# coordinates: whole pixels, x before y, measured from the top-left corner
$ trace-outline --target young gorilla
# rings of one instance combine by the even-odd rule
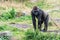
[[[49,15],[42,10],[40,9],[36,6],[34,6],[31,12],[33,25],[35,30],[36,30],[36,19],[35,18],[39,19],[38,20],[38,27],[41,32],[41,27],[43,22],[44,22],[44,26],[45,24],[43,31],[47,31],[48,24],[49,16]]]

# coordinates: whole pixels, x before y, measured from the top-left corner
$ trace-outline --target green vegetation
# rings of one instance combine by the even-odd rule
[[[15,16],[16,12],[14,8],[11,9],[11,10],[7,12],[3,12],[1,16],[0,15],[0,19],[4,20],[4,19],[8,20],[9,19],[15,18]]]
[[[54,33],[44,33],[44,32],[40,32],[40,31],[33,31],[33,29],[30,29],[30,30],[19,29],[8,25],[4,25],[3,26],[2,25],[0,26],[0,31],[7,31],[7,30],[12,32],[13,36],[15,36],[16,38],[20,40],[21,39],[21,40],[59,40],[60,39],[60,35]],[[7,12],[5,14],[3,14],[3,16],[1,16],[3,19],[0,19],[0,20],[3,20],[4,21],[5,20],[5,23],[7,20],[8,22],[22,22],[25,23],[26,22],[28,24],[31,23],[32,24],[31,22],[32,22],[31,15],[29,15],[29,16],[27,15],[27,16],[21,16],[21,17],[16,18],[15,13],[16,11],[14,11],[14,8],[13,11],[11,10],[9,12]],[[49,23],[49,27],[54,25],[52,25],[52,22]],[[1,39],[4,39],[4,37],[3,38],[1,37]],[[6,20],[6,17],[8,17]],[[12,13],[14,13],[13,15]],[[57,15],[55,17],[58,16]],[[11,12],[13,12],[11,13]],[[12,15],[10,16],[10,15]],[[10,18],[9,18],[10,17]],[[7,19],[8,19],[8,20]],[[7,39],[6,40],[7,40]]]
[[[7,30],[12,32],[13,33],[13,37],[14,36],[18,39],[22,38],[20,39],[22,40],[59,40],[60,39],[60,35],[53,33],[51,33],[41,32],[37,30],[35,32],[33,29],[29,29],[25,30],[16,28],[8,25],[2,25],[4,26],[0,26],[0,31],[7,31]],[[2,40],[4,39],[5,40],[4,38],[6,37],[1,37]],[[8,37],[5,39],[8,40]]]
[[[23,36],[21,35],[24,35],[24,30],[23,29],[19,29],[5,24],[3,25],[4,26],[0,25],[0,29],[1,33],[3,31],[9,31],[13,34],[11,35],[16,37],[18,38],[16,39],[21,39],[19,38]],[[1,39],[4,40],[2,39],[7,40],[8,40],[9,37],[7,36],[3,36],[5,37],[0,36]],[[18,37],[16,36],[20,36]]]
[[[59,35],[52,33],[46,33],[38,31],[28,30],[25,32],[25,39],[23,40],[59,40],[60,39],[60,35]]]
[[[48,8],[49,10],[51,9],[54,8],[54,5],[48,4],[45,0],[39,0],[37,2],[31,2],[29,0],[13,0],[13,1],[16,1],[17,3],[23,3],[23,5],[22,6],[24,6],[24,7],[22,7],[20,8],[20,7],[18,7],[20,4],[13,5],[14,3],[12,2],[12,4],[13,6],[12,7],[14,6],[15,7],[16,6],[16,8],[7,9],[4,6],[2,7],[2,6],[0,6],[0,10],[4,10],[4,12],[2,12],[2,14],[0,15],[0,21],[3,21],[1,22],[2,23],[2,25],[0,24],[0,32],[3,32],[3,31],[10,31],[13,34],[13,36],[17,38],[17,40],[60,40],[60,34],[56,34],[57,33],[41,32],[38,30],[35,31],[33,30],[33,27],[30,28],[28,29],[25,29],[25,28],[16,28],[16,27],[10,25],[10,22],[11,24],[16,23],[17,24],[18,21],[20,25],[21,22],[22,24],[29,24],[29,25],[32,24],[32,18],[31,18],[31,15],[20,16],[20,17],[18,17],[18,18],[16,17],[16,9],[18,8],[20,12],[21,8],[24,9],[23,11],[25,10],[26,11],[25,7],[29,9],[29,8],[32,8],[33,6],[35,6],[35,5],[38,6],[39,8],[41,8],[41,9],[45,9],[46,11]],[[52,18],[60,18],[60,10],[55,10],[49,13]],[[48,31],[49,29],[53,29],[54,30],[54,29],[57,30],[57,28],[53,24],[52,21],[51,22],[49,22],[49,27],[48,27]],[[2,36],[0,36],[0,40],[10,40],[8,39],[9,37],[5,36],[2,37]],[[7,8],[10,8],[10,5],[7,6]],[[12,1],[12,0],[9,0],[9,1]],[[42,26],[44,26],[43,24]],[[5,6],[6,6],[6,5]],[[17,6],[16,5],[17,5]],[[8,7],[9,6],[9,7]],[[30,11],[30,10],[29,11]],[[8,22],[8,23],[7,23]],[[8,24],[9,24],[9,25]],[[42,27],[43,28],[43,27]]]
[[[6,36],[0,36],[0,40],[9,40],[10,37]]]
[[[32,19],[31,16],[22,16],[18,18],[17,17],[15,21],[19,22],[20,20],[20,22],[27,21]]]

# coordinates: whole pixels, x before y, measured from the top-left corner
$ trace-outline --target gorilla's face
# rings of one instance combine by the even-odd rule
[[[38,16],[36,15],[38,15],[38,11],[34,11],[34,15]]]

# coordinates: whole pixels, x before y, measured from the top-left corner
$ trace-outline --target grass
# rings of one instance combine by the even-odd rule
[[[24,40],[59,40],[60,38],[60,36],[54,33],[52,33],[40,32],[39,30],[33,31],[31,28],[29,31],[28,29],[25,33],[25,35]]]
[[[0,21],[3,21],[1,22],[7,24],[7,22],[10,23],[17,23],[22,24],[20,23],[25,24],[32,24],[32,20],[31,15],[28,16],[27,14],[26,16],[22,16],[17,18],[16,17],[11,19],[6,20],[5,18],[0,19]],[[59,13],[60,11],[58,12],[59,11],[54,11],[50,13],[50,16],[54,18],[60,18],[60,15],[56,13]],[[54,29],[56,29],[56,27],[54,28],[52,24],[50,22],[49,27],[49,29],[52,29],[50,27],[52,27]],[[52,26],[50,26],[51,24]],[[8,15],[7,16],[8,18]]]
[[[27,30],[22,29],[13,27],[8,25],[10,23],[17,23],[28,24],[32,24],[32,20],[31,15],[27,16],[23,16],[16,18],[17,17],[10,19],[7,20],[3,18],[1,19],[0,20],[1,24],[0,25],[0,31],[7,31],[7,30],[12,32],[13,36],[14,36],[19,40],[59,40],[60,39],[60,35],[56,35],[55,33],[46,33],[38,31],[36,33],[33,29],[33,27]],[[40,2],[33,3],[29,2],[25,2],[25,6],[28,8],[31,8],[35,5],[39,6],[39,8],[46,9],[50,9],[54,7],[53,5],[46,4],[42,2],[38,1]],[[59,15],[60,11],[59,9],[58,11],[54,11],[50,13],[51,17],[56,18],[60,18],[60,13]],[[49,22],[49,25],[48,30],[58,30],[58,28],[53,25],[52,22]],[[6,10],[4,8],[0,7],[1,9],[0,10]],[[7,14],[7,16],[8,16],[8,15]],[[2,22],[1,23],[1,21],[2,21]],[[8,22],[8,23],[7,24],[7,22]],[[43,24],[43,26],[44,26],[44,25]]]
[[[48,33],[41,32],[38,30],[34,31],[33,28],[30,28],[26,30],[18,28],[13,27],[5,24],[1,25],[0,26],[0,31],[10,31],[13,35],[13,36],[17,38],[17,40],[54,40],[52,39],[57,40],[59,40],[60,36],[60,35],[58,35],[54,33],[50,33],[46,32]],[[48,34],[48,35],[47,36],[47,34]]]
[[[9,23],[23,23],[24,25],[24,23],[28,24],[32,24],[32,20],[31,16],[22,16],[20,17],[11,19],[5,20],[4,18],[0,19],[1,22],[4,23],[8,22]]]
[[[24,32],[24,30],[22,29],[17,28],[4,24],[5,25],[0,25],[0,31],[9,31],[13,34],[11,35],[14,36],[18,39],[19,39],[23,36]]]
[[[40,33],[40,30],[37,35],[35,34],[35,32],[33,31],[33,27],[28,29],[28,30],[20,29],[20,28],[15,28],[15,27],[10,26],[6,23],[7,22],[13,23],[14,22],[15,23],[15,22],[19,22],[19,23],[26,24],[27,23],[27,24],[32,24],[32,19],[31,19],[31,16],[22,16],[18,18],[13,18],[13,19],[6,20],[4,21],[5,23],[4,25],[2,25],[0,24],[1,26],[0,26],[0,31],[7,31],[8,30],[8,31],[11,31],[14,37],[15,36],[18,40],[22,39],[21,40],[39,40],[40,39],[40,40],[43,40],[48,38],[48,40],[53,40],[53,39],[55,40],[55,39],[59,39],[60,38],[60,36],[58,36],[57,35],[55,36],[55,34],[51,34],[51,33]],[[55,31],[56,27],[54,28],[51,22],[50,23],[48,30],[51,30],[54,29]],[[49,35],[47,36],[47,34]],[[52,37],[51,35],[53,35]],[[3,22],[3,21],[1,20]],[[30,36],[32,36],[30,37]],[[36,36],[38,36],[36,37]],[[45,37],[43,38],[43,37]],[[2,23],[3,24],[3,23]],[[56,37],[57,36],[57,37]],[[51,39],[52,38],[52,39]]]

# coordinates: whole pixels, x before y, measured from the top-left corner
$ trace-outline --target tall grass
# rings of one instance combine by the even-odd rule
[[[47,33],[38,31],[28,30],[25,32],[25,39],[23,40],[59,40],[60,39],[60,35],[59,35],[52,33]]]

